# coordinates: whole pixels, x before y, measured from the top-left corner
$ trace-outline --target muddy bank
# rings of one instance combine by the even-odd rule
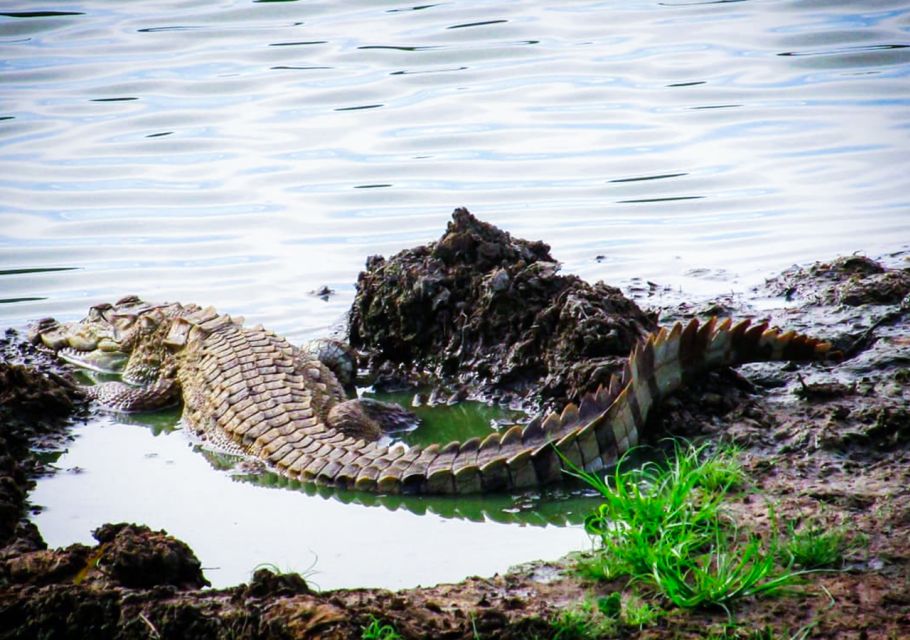
[[[72,417],[83,415],[86,409],[85,402],[66,369],[47,354],[33,347],[13,330],[7,330],[0,339],[0,545],[8,545],[18,537],[22,539],[23,545],[42,544],[31,526],[22,521],[28,491],[32,488],[34,477],[43,472],[43,466],[30,454],[33,449],[56,449],[66,438],[66,431]]]
[[[634,312],[630,324],[610,324],[634,305],[610,288],[615,307],[590,307],[584,313],[596,319],[587,329],[611,338],[589,343],[600,348],[649,326],[658,311],[662,321],[684,319],[713,306],[734,310],[739,315],[766,316],[783,327],[829,337],[852,357],[839,364],[744,366],[740,371],[719,371],[692,381],[658,410],[649,432],[656,444],[666,434],[733,442],[741,447],[753,487],[730,502],[730,508],[759,532],[768,533],[768,503],[774,504],[778,521],[846,530],[850,546],[840,571],[809,575],[802,595],[774,599],[747,599],[733,607],[737,627],[723,611],[680,611],[661,603],[659,596],[639,594],[664,609],[664,615],[641,628],[618,624],[616,637],[702,638],[726,632],[728,638],[767,628],[779,638],[801,631],[811,638],[901,638],[910,636],[910,268],[891,269],[856,256],[789,271],[752,293],[758,298],[791,290],[792,306],[760,315],[751,308],[747,296]],[[198,558],[181,542],[140,525],[105,525],[95,532],[98,545],[46,550],[39,534],[23,520],[29,478],[40,471],[27,447],[52,445],[81,406],[64,370],[33,352],[25,370],[15,367],[12,352],[6,351],[0,489],[13,488],[0,557],[0,638],[359,638],[373,617],[393,625],[404,638],[555,638],[560,612],[577,608],[584,600],[630,590],[624,580],[598,584],[576,577],[562,565],[531,564],[501,576],[397,592],[372,589],[312,591],[304,578],[258,570],[248,585],[207,591]],[[472,317],[465,305],[437,308],[450,313],[465,311],[459,326],[473,342],[475,353],[460,356],[453,332],[443,332],[443,317],[409,333],[400,328],[385,334],[397,357],[373,362],[389,379],[418,375],[421,365],[467,384],[472,382],[471,362],[485,367],[486,389],[528,397],[534,373],[572,388],[571,375],[559,363],[585,349],[546,310],[568,313],[560,301],[595,290],[555,271],[537,282],[539,296],[521,322],[506,326],[511,316]],[[413,293],[411,278],[426,266],[445,286],[435,291],[459,288],[447,278],[461,272],[461,302],[495,298],[485,287],[491,273],[502,268],[512,282],[525,282],[512,262],[481,262],[483,275],[467,273],[468,262],[433,266],[438,244],[449,241],[480,256],[478,238],[510,249],[522,261],[552,262],[546,246],[514,239],[465,215],[457,216],[443,240],[454,230],[461,243],[449,240],[413,250],[406,262],[414,271],[399,277]],[[494,320],[509,336],[531,339],[527,351],[513,350],[505,340],[487,343]],[[47,404],[11,389],[45,389]],[[409,304],[428,304],[425,296],[404,298]],[[375,261],[361,281],[385,267]],[[369,290],[384,290],[382,281],[369,283]],[[595,359],[616,357],[596,350]],[[511,362],[519,373],[506,375]]]

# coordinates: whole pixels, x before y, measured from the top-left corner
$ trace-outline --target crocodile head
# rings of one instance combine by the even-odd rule
[[[172,373],[174,356],[166,338],[173,320],[185,310],[177,304],[154,305],[141,301],[137,296],[128,296],[113,304],[105,303],[91,307],[87,316],[78,322],[61,323],[51,318],[41,320],[32,329],[31,338],[34,343],[43,345],[53,350],[62,358],[82,367],[103,372],[115,372],[123,369],[124,377],[136,382],[147,382]]]

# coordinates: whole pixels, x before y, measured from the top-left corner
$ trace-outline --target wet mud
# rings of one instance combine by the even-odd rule
[[[427,245],[404,251],[388,259],[376,255],[367,260],[366,270],[360,274],[350,316],[349,341],[353,347],[367,351],[369,371],[381,387],[423,384],[440,385],[449,392],[440,399],[475,397],[501,402],[559,405],[578,400],[585,392],[595,390],[620,369],[635,342],[656,327],[656,319],[617,289],[600,281],[592,285],[575,276],[559,274],[559,265],[544,242],[515,239],[508,233],[477,219],[465,209],[457,209],[442,238]]]
[[[16,538],[20,526],[28,530],[21,536],[24,541],[34,538],[35,534],[22,520],[28,491],[32,488],[35,477],[44,472],[44,468],[32,454],[34,450],[59,448],[66,437],[66,430],[72,416],[84,415],[87,405],[68,371],[51,356],[35,348],[13,330],[7,330],[0,339],[0,546]]]
[[[849,543],[843,568],[809,575],[798,596],[741,600],[729,615],[721,610],[678,610],[663,603],[665,615],[642,627],[618,625],[614,635],[623,638],[910,638],[910,438],[910,256],[888,256],[891,266],[858,255],[789,270],[749,294],[693,303],[664,299],[658,308],[645,292],[629,292],[635,303],[608,285],[589,285],[557,274],[546,245],[516,240],[465,213],[457,214],[442,240],[386,260],[372,258],[360,281],[350,332],[358,348],[373,352],[369,365],[392,384],[430,375],[451,388],[502,398],[554,398],[596,381],[597,371],[657,321],[670,322],[718,309],[829,338],[847,354],[843,362],[807,365],[755,364],[694,379],[660,407],[650,424],[648,439],[658,447],[667,435],[738,444],[751,481],[750,489],[732,498],[728,507],[759,534],[770,532],[769,503],[778,520],[845,530]],[[31,350],[10,333],[3,342],[0,469],[0,638],[358,638],[373,618],[392,625],[403,638],[554,638],[557,615],[588,600],[627,589],[626,580],[598,584],[573,575],[570,560],[555,564],[533,563],[493,577],[471,578],[456,584],[397,591],[362,589],[316,592],[299,576],[258,569],[248,584],[221,590],[206,589],[199,561],[184,543],[140,525],[107,524],[95,532],[98,545],[49,550],[26,518],[29,483],[42,470],[31,450],[55,446],[84,409],[62,366]],[[755,311],[751,299],[784,296],[780,309]],[[600,361],[573,373],[571,357]],[[584,319],[592,336],[571,325]],[[396,296],[404,311],[382,302]],[[477,262],[477,273],[471,274],[469,257]],[[494,330],[509,338],[493,341]],[[534,390],[535,375],[545,389]]]

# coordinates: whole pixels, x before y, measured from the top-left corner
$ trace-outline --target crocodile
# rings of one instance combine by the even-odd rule
[[[574,404],[486,437],[411,448],[382,436],[409,415],[384,403],[346,398],[355,365],[343,344],[324,340],[302,349],[260,326],[244,327],[243,319],[191,304],[150,304],[130,295],[113,304],[96,304],[84,320],[66,325],[46,318],[35,325],[32,338],[78,365],[104,369],[102,356],[121,355],[126,361],[122,380],[89,386],[85,393],[109,407],[123,411],[150,410],[183,401],[183,424],[198,437],[216,446],[260,459],[280,474],[303,482],[385,494],[461,494],[516,490],[558,482],[566,462],[593,473],[614,463],[641,439],[650,410],[691,376],[709,369],[760,361],[808,361],[834,358],[830,343],[791,331],[785,333],[762,323],[714,318],[665,327],[647,335],[634,347],[621,372]]]

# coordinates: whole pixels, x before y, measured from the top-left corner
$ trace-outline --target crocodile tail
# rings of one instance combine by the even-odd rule
[[[801,334],[769,329],[767,323],[752,325],[748,319],[733,326],[730,320],[711,319],[702,324],[695,320],[650,334],[631,353],[622,374],[613,376],[609,383],[584,396],[578,405],[569,404],[560,412],[536,418],[523,428],[519,426],[478,439],[388,453],[348,480],[356,489],[393,493],[461,494],[525,488],[556,482],[563,476],[561,457],[591,472],[615,463],[624,452],[638,443],[652,406],[678,388],[691,374],[718,367],[773,360],[819,360],[833,357],[830,344]]]
[[[590,471],[595,471],[616,462],[624,452],[638,444],[652,408],[694,375],[707,370],[753,362],[774,361],[811,361],[836,359],[839,354],[833,351],[830,343],[791,331],[785,333],[763,322],[754,325],[747,319],[735,324],[728,318],[721,321],[714,317],[701,324],[694,319],[685,325],[677,323],[671,329],[661,328],[658,332],[650,334],[634,348],[621,375],[612,378],[605,400],[598,398],[602,391],[583,397],[579,416],[594,415],[590,420],[581,419],[578,427],[565,429],[556,445],[562,455],[578,467]],[[552,464],[547,466],[546,481],[556,480]],[[595,414],[605,401],[610,403],[605,411]],[[586,403],[592,405],[592,409],[585,410]]]
[[[563,435],[555,443],[560,455],[575,465],[588,471],[596,471],[616,462],[626,451],[638,444],[652,408],[694,375],[707,370],[753,362],[784,360],[825,360],[837,357],[830,343],[791,331],[783,333],[778,329],[769,329],[767,321],[754,325],[747,319],[734,325],[730,319],[712,318],[701,324],[694,319],[684,326],[679,323],[650,334],[634,348],[620,376],[614,376],[603,399],[603,388],[582,398],[577,428],[568,423],[560,430]],[[562,468],[554,471],[551,463],[541,480],[556,480]],[[607,409],[597,414],[604,402],[609,402]],[[571,406],[567,409],[571,415],[575,412]]]

